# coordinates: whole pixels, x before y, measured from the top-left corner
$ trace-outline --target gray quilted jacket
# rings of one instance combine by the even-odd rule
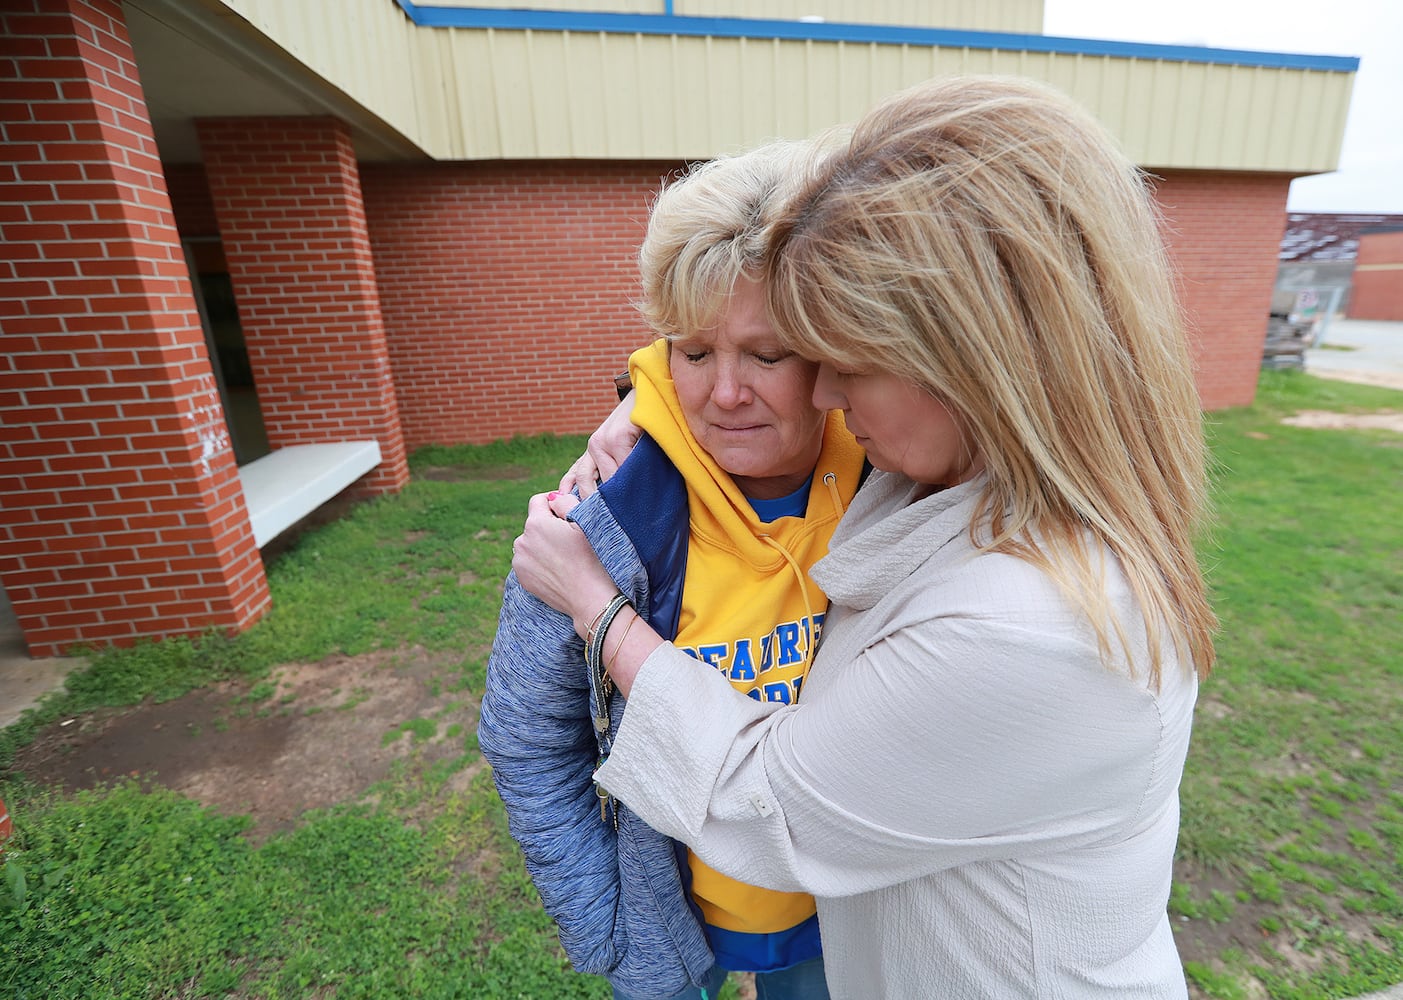
[[[667,997],[702,983],[714,959],[683,883],[679,845],[650,828],[625,806],[617,806],[617,824],[602,821],[592,776],[602,752],[591,724],[590,693],[582,646],[571,621],[524,590],[513,573],[507,577],[499,623],[489,663],[478,732],[480,745],[507,811],[510,831],[522,847],[527,868],[545,907],[558,926],[561,944],[577,971],[607,976],[615,989],[638,998]],[[688,541],[686,490],[681,475],[653,441],[645,436],[618,472],[572,513],[622,592],[661,634],[670,638],[676,631]],[[611,703],[611,724],[616,733],[625,703],[616,692]]]

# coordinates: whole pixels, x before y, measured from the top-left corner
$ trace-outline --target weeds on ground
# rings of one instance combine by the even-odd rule
[[[30,887],[28,897],[0,910],[0,992],[17,1000],[82,1000],[161,997],[363,998],[536,997],[597,998],[608,995],[600,980],[570,973],[509,836],[488,772],[480,771],[463,794],[441,797],[431,822],[411,826],[397,810],[350,805],[308,815],[296,830],[254,849],[240,834],[244,822],[216,815],[173,793],[126,784],[61,800],[46,797],[27,802],[24,832],[8,865],[23,864]],[[399,800],[435,794],[405,785],[398,790]]]
[[[603,998],[611,995],[605,980],[572,972],[530,881],[472,732],[451,731],[462,752],[425,767],[412,756],[356,802],[305,814],[294,830],[254,845],[245,835],[246,819],[222,817],[175,793],[130,781],[65,797],[0,774],[0,793],[20,817],[0,882],[0,996],[23,1000],[97,1000],[150,997],[375,1000],[386,998]],[[542,437],[471,447],[423,449],[411,458],[412,481],[400,494],[358,506],[341,519],[303,537],[267,569],[274,609],[265,620],[235,639],[212,635],[96,652],[87,671],[70,677],[68,691],[0,734],[4,764],[45,724],[98,707],[174,698],[216,680],[238,676],[252,681],[246,701],[265,701],[277,688],[265,678],[279,664],[382,648],[464,652],[443,695],[479,695],[511,549],[530,494],[551,488],[584,446],[583,437]],[[390,734],[423,738],[427,722],[412,717]]]
[[[1264,373],[1255,405],[1212,415],[1210,436],[1218,466],[1215,476],[1216,527],[1203,555],[1222,624],[1218,669],[1202,687],[1191,755],[1183,782],[1179,875],[1170,906],[1191,980],[1204,996],[1306,998],[1355,996],[1403,980],[1403,640],[1403,528],[1397,503],[1403,483],[1403,441],[1386,431],[1319,430],[1282,425],[1280,419],[1302,410],[1365,411],[1403,408],[1403,394],[1285,372]]]
[[[0,792],[21,817],[0,884],[0,995],[13,998],[224,997],[600,997],[609,994],[602,980],[571,973],[510,837],[489,773],[478,765],[475,734],[461,732],[462,754],[427,769],[406,766],[356,803],[304,816],[296,829],[254,847],[242,834],[247,821],[221,817],[176,794],[130,782],[67,797],[2,779]],[[345,517],[304,536],[267,569],[274,610],[238,638],[211,635],[95,652],[87,669],[70,677],[67,691],[0,734],[4,764],[42,725],[95,708],[170,699],[225,677],[264,678],[278,664],[381,649],[463,650],[452,687],[479,694],[511,548],[529,495],[551,487],[584,445],[582,437],[508,441],[481,448],[427,449],[411,458],[412,480],[400,494],[354,507]],[[265,680],[250,687],[250,700],[273,691]],[[421,720],[405,719],[402,731],[419,733]]]

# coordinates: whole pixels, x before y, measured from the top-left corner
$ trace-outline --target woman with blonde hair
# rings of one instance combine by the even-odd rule
[[[1021,80],[976,77],[939,80],[900,94],[873,110],[803,186],[774,230],[768,270],[771,314],[787,345],[820,363],[814,405],[839,410],[875,467],[811,574],[832,601],[820,650],[798,705],[749,704],[624,612],[604,640],[630,713],[597,780],[645,818],[736,878],[815,893],[834,998],[1185,997],[1186,988],[1166,910],[1178,823],[1178,789],[1199,678],[1211,668],[1214,621],[1193,547],[1204,504],[1205,455],[1190,362],[1150,198],[1140,174],[1091,116],[1055,92]],[[562,516],[570,503],[535,497],[514,563],[524,585],[586,627],[615,589]]]

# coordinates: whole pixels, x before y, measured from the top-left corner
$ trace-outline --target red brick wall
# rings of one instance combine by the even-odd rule
[[[1156,196],[1165,217],[1165,230],[1195,351],[1199,395],[1206,409],[1250,404],[1254,398],[1277,264],[1277,254],[1286,221],[1285,205],[1291,177],[1282,175],[1165,171],[1156,186]]]
[[[5,333],[0,382],[0,576],[32,655],[59,654],[75,643],[129,643],[139,636],[244,627],[262,614],[270,604],[261,562],[254,545],[122,13],[117,0],[14,0],[0,13],[0,73],[8,98],[0,108],[0,136],[6,154],[0,168],[0,318]]]
[[[654,162],[505,162],[408,166],[362,165],[362,179],[375,263],[406,443],[411,449],[429,443],[479,443],[511,435],[592,430],[616,401],[609,378],[624,367],[627,354],[649,337],[632,304],[638,292],[635,255],[645,227],[650,200],[678,164]]]
[[[381,301],[407,444],[479,442],[518,433],[588,431],[612,404],[607,381],[629,350],[648,336],[630,303],[638,290],[633,256],[642,235],[650,197],[675,163],[501,163],[361,168]],[[1255,391],[1289,178],[1271,175],[1170,172],[1157,185],[1195,346],[1201,397],[1208,408],[1249,404]]]
[[[651,197],[676,164],[660,162],[509,162],[407,166],[362,164],[360,174],[382,312],[405,443],[411,449],[430,443],[481,442],[516,434],[589,431],[613,403],[608,379],[648,333],[631,305],[637,291],[634,257]],[[1208,408],[1249,404],[1254,394],[1289,177],[1179,171],[1165,173],[1156,186],[1196,352],[1201,397]],[[182,230],[199,230],[203,210],[199,183],[187,177],[173,183]]]
[[[208,182],[269,441],[273,447],[375,437],[380,442],[382,464],[359,484],[361,493],[396,491],[407,479],[407,461],[383,327],[355,157],[346,125],[329,118],[210,119],[197,123]]]
[[[1403,232],[1367,233],[1361,236],[1352,282],[1351,297],[1348,312],[1349,318],[1390,321],[1403,321]]]

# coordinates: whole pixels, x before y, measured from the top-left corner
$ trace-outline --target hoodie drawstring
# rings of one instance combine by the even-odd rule
[[[779,552],[789,566],[796,578],[804,605],[807,625],[804,634],[806,669],[812,665],[812,659],[815,652],[812,637],[815,626],[812,606],[809,600],[806,576],[793,557],[783,546],[768,535],[762,534],[757,536]],[[822,480],[827,488],[837,514],[841,517],[847,509],[838,490],[836,474],[830,471],[823,475]]]
[[[768,535],[757,536],[780,553],[795,575],[804,604],[807,625],[804,631],[804,658],[806,662],[805,673],[812,664],[813,648],[812,637],[814,622],[812,607],[810,602],[804,573],[787,549]]]
[[[822,480],[827,487],[835,509],[840,517],[846,512],[846,507],[842,500],[837,484],[837,478],[836,474],[830,471],[823,475]]]

